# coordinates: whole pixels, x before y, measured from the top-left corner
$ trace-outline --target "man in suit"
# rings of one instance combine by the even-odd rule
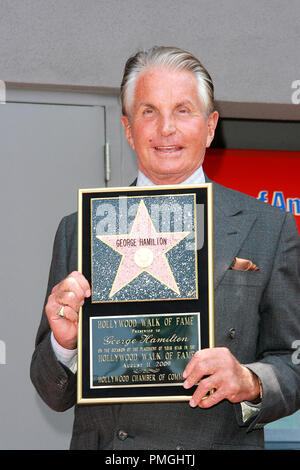
[[[292,413],[300,407],[300,382],[299,365],[294,363],[292,343],[300,338],[299,306],[300,302],[300,241],[293,216],[250,197],[223,187],[214,183],[214,208],[215,336],[216,347],[196,352],[184,371],[184,388],[188,390],[200,380],[189,403],[150,403],[106,405],[76,405],[71,449],[259,449],[264,447],[263,425]],[[206,179],[202,167],[206,149],[212,142],[218,118],[213,101],[213,85],[209,74],[197,59],[189,53],[175,48],[158,47],[131,57],[126,64],[121,88],[123,111],[122,121],[128,142],[137,154],[139,172],[136,185],[203,183]],[[76,352],[78,312],[86,297],[90,297],[90,287],[83,275],[77,272],[77,238],[76,215],[63,218],[56,235],[44,311],[38,333],[31,365],[31,378],[37,390],[46,403],[55,410],[64,411],[76,404]],[[241,262],[240,268],[233,261]],[[253,269],[247,270],[248,262]]]

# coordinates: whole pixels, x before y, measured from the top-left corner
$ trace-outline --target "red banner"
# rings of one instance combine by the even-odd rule
[[[203,167],[205,172],[209,178],[225,186],[247,194],[279,208],[283,210],[292,212],[295,217],[299,231],[300,233],[300,151],[280,151],[229,149],[208,149]]]

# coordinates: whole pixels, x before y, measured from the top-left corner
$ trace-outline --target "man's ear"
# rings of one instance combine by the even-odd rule
[[[219,116],[219,114],[216,110],[209,115],[207,122],[208,130],[208,132],[206,145],[207,149],[210,145],[213,139],[215,134],[215,130],[218,122]]]
[[[123,115],[121,118],[121,121],[124,127],[125,131],[125,135],[128,142],[132,149],[135,150],[134,141],[132,134],[130,121],[129,121],[128,117]]]

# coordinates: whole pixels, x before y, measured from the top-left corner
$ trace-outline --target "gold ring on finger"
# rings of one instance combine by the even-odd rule
[[[65,317],[64,312],[64,306],[62,306],[57,314],[59,317],[64,318]]]
[[[216,388],[211,389],[213,390],[208,391],[206,395],[202,397],[201,401],[202,399],[202,401],[207,399],[208,397],[216,391]]]

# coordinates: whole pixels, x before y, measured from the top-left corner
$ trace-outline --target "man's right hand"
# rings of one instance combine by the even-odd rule
[[[79,308],[83,305],[85,298],[90,297],[91,293],[89,284],[85,277],[81,273],[74,271],[52,289],[51,295],[49,297],[45,309],[50,326],[56,340],[61,346],[67,349],[75,349],[77,344],[77,336],[78,316]],[[59,312],[62,306],[64,307],[63,312],[63,317],[58,315]]]

